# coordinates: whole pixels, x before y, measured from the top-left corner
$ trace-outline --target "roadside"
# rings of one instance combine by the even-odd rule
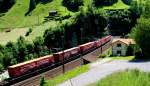
[[[78,76],[64,82],[64,83],[57,85],[60,86],[85,86],[92,83],[96,82],[96,81],[105,77],[108,75],[114,73],[112,72],[120,71],[128,69],[138,69],[148,72],[150,72],[150,69],[147,67],[150,67],[150,62],[131,62],[128,60],[113,60],[113,61],[107,59],[105,60],[102,61],[103,65],[102,63],[101,65],[101,61],[100,61],[90,64],[90,69],[89,71]],[[108,60],[108,62],[106,62],[104,61],[106,61]],[[105,62],[106,63],[103,63],[103,61]]]

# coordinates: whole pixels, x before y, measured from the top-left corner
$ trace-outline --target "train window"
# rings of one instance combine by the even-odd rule
[[[121,47],[121,44],[117,44],[117,47]]]

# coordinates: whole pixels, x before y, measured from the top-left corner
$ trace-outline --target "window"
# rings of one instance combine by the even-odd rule
[[[121,44],[117,44],[117,47],[121,47]]]
[[[119,49],[117,52],[117,55],[121,55],[121,51]]]

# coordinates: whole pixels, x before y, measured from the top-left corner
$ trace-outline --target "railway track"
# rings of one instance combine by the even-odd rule
[[[43,76],[45,79],[50,79],[61,74],[63,74],[63,66],[62,65],[60,66],[55,68],[51,70],[45,72],[36,76],[30,78],[20,82],[12,85],[13,86],[39,86],[40,82],[40,80]],[[81,58],[79,58],[75,60],[68,63],[64,64],[65,68],[65,72],[70,70],[82,64],[82,62],[83,62]]]
[[[21,80],[21,78],[17,80],[13,80],[18,82],[13,82],[7,81],[1,84],[0,82],[0,86],[2,85],[3,86],[11,86],[9,85],[14,86],[39,86],[40,80],[43,76],[46,79],[50,79],[58,75],[63,74],[63,73],[81,65],[85,62],[84,59],[89,61],[89,62],[91,61],[87,59],[92,59],[94,61],[98,59],[96,57],[100,54],[104,52],[104,51],[110,47],[110,42],[106,43],[105,45],[103,45],[100,47],[94,50],[92,50],[84,55],[85,56],[76,56],[68,60],[63,62],[63,63],[54,64],[53,66],[44,67],[34,72],[33,72],[30,74],[29,75],[27,74],[24,76],[20,76],[24,78],[25,76],[26,78]]]
[[[45,79],[50,79],[61,74],[63,74],[63,65],[60,66],[59,66],[51,70],[47,71],[43,73],[30,78],[17,83],[12,85],[13,86],[39,86],[40,82],[40,80],[43,76]],[[101,52],[101,48],[99,48],[95,50],[83,56],[82,55],[82,59],[81,57],[72,61],[68,63],[64,64],[65,66],[65,72],[70,70],[76,67],[78,67],[78,66],[83,64],[83,59],[85,58],[89,58],[89,57],[93,59],[95,60],[93,61],[98,60],[96,58]],[[103,51],[104,52],[106,49]]]

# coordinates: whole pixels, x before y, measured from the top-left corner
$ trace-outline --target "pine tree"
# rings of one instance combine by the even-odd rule
[[[30,0],[29,11],[29,12],[36,8],[36,4],[35,0]]]

